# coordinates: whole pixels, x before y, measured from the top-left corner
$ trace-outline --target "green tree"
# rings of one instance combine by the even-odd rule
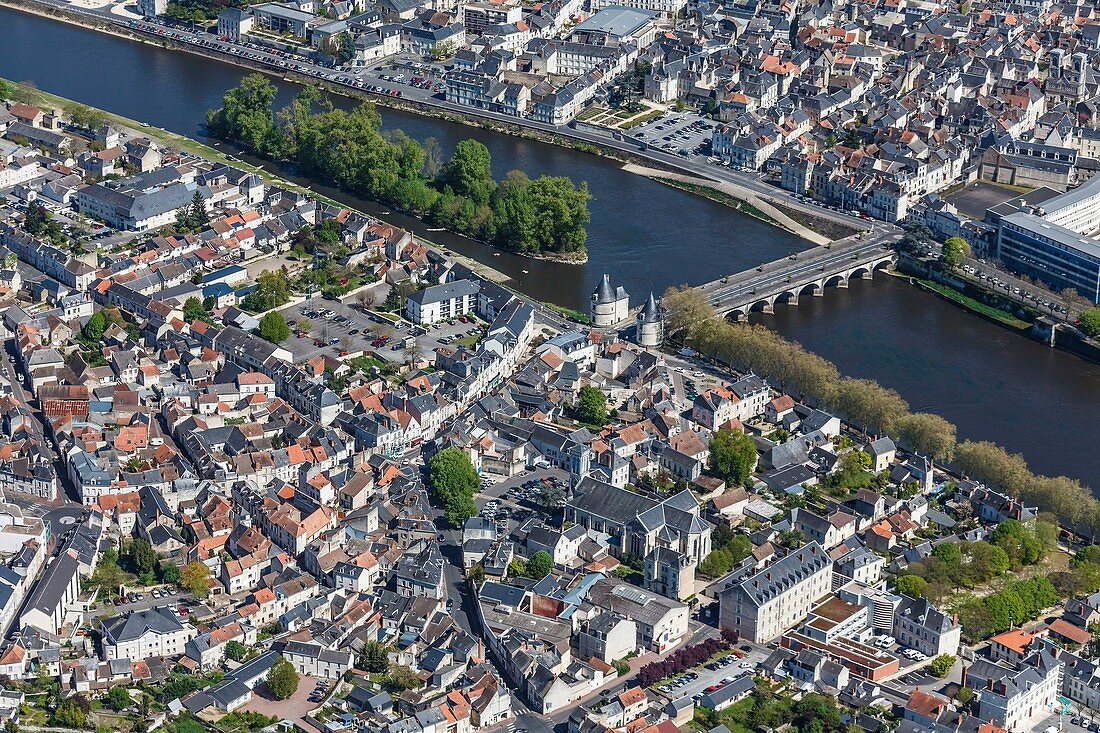
[[[579,389],[576,411],[577,420],[588,425],[603,426],[608,420],[606,398],[602,391],[594,386],[586,385]]]
[[[455,194],[468,199],[476,205],[484,205],[489,203],[490,197],[496,187],[492,175],[490,153],[484,145],[476,140],[467,139],[458,143],[450,159],[444,167],[441,178],[442,182],[451,187]]]
[[[896,427],[898,436],[904,444],[913,450],[937,461],[949,461],[953,457],[956,443],[956,429],[954,425],[938,415],[927,413],[910,413],[899,418]]]
[[[248,657],[248,649],[244,644],[236,640],[229,640],[225,646],[225,653],[227,658],[237,662],[242,662]]]
[[[535,579],[541,579],[551,572],[554,564],[552,556],[546,551],[540,550],[532,554],[525,564],[525,575]]]
[[[575,186],[569,178],[563,177],[540,176],[527,187],[526,192],[535,215],[533,237],[538,250],[567,253],[580,252],[584,250],[587,235],[586,226],[590,219],[588,204],[590,197],[586,182]]]
[[[56,708],[53,715],[53,724],[62,727],[78,729],[84,728],[86,724],[87,712],[79,703],[76,698],[70,698],[61,702]]]
[[[273,343],[280,343],[290,337],[290,329],[282,315],[276,311],[269,311],[261,318],[258,331],[261,337]]]
[[[964,441],[957,446],[955,464],[961,471],[973,478],[1003,489],[1013,494],[1019,494],[1032,480],[1032,476],[1023,457],[1018,454],[1009,454],[1005,449],[990,442]]]
[[[840,381],[837,399],[837,406],[853,422],[863,427],[864,433],[871,429],[877,429],[884,432],[892,432],[897,422],[908,410],[908,404],[896,391],[883,387],[872,380],[845,378]]]
[[[129,569],[139,575],[154,571],[158,562],[158,556],[148,541],[139,538],[131,541],[127,547],[126,554]]]
[[[115,711],[120,711],[124,710],[131,705],[133,701],[129,693],[125,687],[120,686],[110,687],[106,697],[107,702]]]
[[[253,311],[265,311],[285,304],[290,298],[290,289],[285,270],[281,269],[273,271],[264,271],[256,278],[256,287],[243,299],[243,304],[246,309]]]
[[[386,674],[389,668],[388,650],[386,646],[377,641],[371,640],[365,646],[361,658],[360,663],[364,670],[373,674]]]
[[[1078,326],[1085,335],[1091,338],[1097,338],[1100,334],[1100,308],[1091,308],[1082,312],[1079,318]]]
[[[81,334],[85,341],[93,344],[101,341],[106,327],[105,319],[102,312],[97,312],[92,314],[82,327]]]
[[[957,268],[971,254],[971,250],[966,240],[960,237],[950,237],[944,243],[941,250],[941,260],[946,267],[950,269]]]
[[[180,569],[177,565],[166,562],[161,564],[160,571],[160,578],[163,583],[178,583],[181,575]]]
[[[390,670],[386,678],[386,682],[389,687],[397,691],[401,691],[419,688],[422,684],[421,680],[412,669],[407,666],[401,665],[393,665]]]
[[[222,107],[207,113],[207,129],[212,135],[238,141],[258,153],[266,152],[274,142],[274,118],[272,106],[278,91],[266,76],[258,73],[246,76],[238,87],[229,90],[223,95]]]
[[[201,300],[195,297],[190,297],[184,302],[183,313],[185,321],[189,323],[196,321],[201,321],[212,322],[211,315]]]
[[[922,578],[916,575],[904,575],[897,578],[895,585],[898,592],[911,597],[916,598],[922,597],[928,582]]]
[[[713,435],[709,447],[708,467],[710,471],[730,484],[740,486],[748,482],[757,463],[757,452],[755,444],[746,434],[738,431],[718,431]]]
[[[930,665],[930,670],[932,674],[939,678],[944,678],[949,674],[956,661],[954,656],[946,654],[935,656]]]
[[[436,502],[444,509],[447,520],[456,527],[476,512],[473,502],[473,496],[479,485],[477,473],[466,452],[456,447],[448,447],[432,456],[429,462],[429,484]]]
[[[267,688],[275,700],[285,700],[290,698],[297,690],[299,682],[299,674],[288,661],[280,657],[269,670],[266,680]]]
[[[975,694],[971,688],[963,686],[964,687],[959,687],[955,694],[954,698],[960,705],[965,706],[974,698]]]
[[[209,568],[203,563],[198,561],[193,561],[184,566],[181,571],[179,583],[180,587],[190,592],[197,598],[204,598],[208,595],[211,583],[211,576]]]
[[[724,575],[730,571],[733,563],[730,554],[723,549],[712,550],[703,560],[698,567],[700,573],[710,578],[718,578]]]

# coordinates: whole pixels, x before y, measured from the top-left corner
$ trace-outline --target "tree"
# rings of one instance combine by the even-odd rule
[[[280,657],[269,670],[266,680],[267,688],[275,700],[287,700],[296,692],[299,682],[299,674],[288,661]]]
[[[535,579],[541,579],[551,572],[554,564],[552,556],[546,551],[540,550],[532,554],[527,561],[525,567],[525,575]]]
[[[60,703],[56,708],[53,715],[53,724],[62,727],[78,729],[84,728],[86,723],[86,712],[78,702],[76,698],[69,698]]]
[[[915,451],[942,462],[951,460],[954,454],[956,442],[956,429],[954,425],[938,415],[927,413],[910,413],[899,418],[897,422],[897,434],[904,444]]]
[[[699,572],[704,575],[711,578],[718,578],[729,572],[732,567],[732,560],[728,552],[723,549],[712,550],[703,560],[698,567]]]
[[[139,538],[131,541],[126,550],[126,557],[128,569],[139,575],[152,572],[156,567],[158,560],[157,555],[147,540]]]
[[[279,343],[290,337],[290,329],[282,315],[276,311],[270,311],[261,318],[258,331],[261,337],[273,343]]]
[[[1091,308],[1082,312],[1079,318],[1078,326],[1085,335],[1091,338],[1097,338],[1100,334],[1100,308]]]
[[[1033,480],[1024,457],[1018,454],[1010,454],[1003,448],[992,443],[983,441],[964,441],[956,447],[955,465],[964,473],[975,479],[995,486],[1014,494],[1018,494]]]
[[[580,388],[577,401],[576,414],[578,420],[583,423],[602,427],[607,421],[608,417],[607,413],[606,398],[602,391],[592,385],[587,385]]]
[[[229,640],[225,646],[225,653],[228,658],[234,661],[242,662],[247,658],[248,650],[246,646],[237,640]]]
[[[311,329],[312,325],[312,321],[307,317],[303,317],[298,319],[296,324],[296,328],[300,331],[308,333]]]
[[[738,431],[718,431],[713,435],[709,448],[708,466],[711,472],[732,485],[744,485],[749,479],[757,463],[757,453],[755,444],[746,434]]]
[[[211,582],[209,569],[203,562],[193,561],[184,566],[181,571],[179,583],[180,587],[190,592],[197,598],[205,598],[209,593]]]
[[[960,705],[965,706],[974,698],[975,694],[971,688],[963,686],[957,689],[954,698]]]
[[[939,678],[944,678],[949,674],[956,661],[956,657],[946,654],[942,654],[934,658],[931,663],[930,668],[931,673]]]
[[[454,53],[457,45],[452,41],[443,41],[432,46],[429,50],[429,56],[433,59],[438,61],[450,58]]]
[[[840,381],[837,397],[837,407],[846,414],[849,420],[862,426],[865,435],[869,429],[876,428],[883,432],[891,432],[900,418],[908,412],[908,404],[896,391],[883,387],[872,380],[845,378]]]
[[[160,569],[160,578],[163,583],[178,583],[181,576],[181,572],[179,567],[171,563],[162,563]]]
[[[373,674],[386,674],[389,668],[388,650],[384,645],[377,641],[371,640],[365,646],[361,658],[360,663],[364,670]]]
[[[448,521],[455,527],[477,512],[473,502],[473,496],[479,485],[478,475],[466,452],[456,447],[449,447],[433,455],[429,462],[429,484],[437,504],[443,507]]]
[[[941,261],[948,269],[954,269],[961,265],[966,257],[970,256],[971,250],[966,240],[960,237],[949,237],[944,243],[941,250]]]
[[[916,575],[904,575],[897,578],[895,585],[898,592],[913,598],[918,598],[922,596],[927,585],[927,581]]]
[[[267,77],[259,73],[246,76],[238,87],[229,90],[223,95],[222,107],[207,113],[207,128],[212,135],[238,141],[259,153],[267,151],[273,143],[274,123],[272,105],[278,91]]]
[[[274,271],[264,271],[256,278],[256,287],[242,301],[244,308],[255,312],[266,311],[284,304],[290,299],[290,290],[285,270],[281,268]]]
[[[115,711],[123,711],[134,702],[125,687],[116,686],[110,688],[106,697],[107,702]]]
[[[185,301],[183,311],[184,318],[186,322],[191,323],[195,321],[201,321],[212,322],[210,313],[204,305],[202,301],[195,297],[190,297]]]
[[[106,325],[104,317],[102,312],[97,312],[92,314],[82,327],[81,332],[82,337],[87,343],[94,344],[102,340]]]
[[[458,143],[450,159],[444,167],[441,178],[442,182],[450,187],[455,195],[469,199],[475,205],[485,205],[489,203],[490,197],[496,186],[492,176],[490,152],[482,143],[471,139],[466,139]]]
[[[420,679],[412,669],[407,666],[401,665],[393,665],[390,670],[386,678],[386,682],[394,690],[401,691],[419,688],[422,683]]]

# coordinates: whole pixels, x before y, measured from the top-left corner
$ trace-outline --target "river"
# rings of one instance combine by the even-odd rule
[[[762,322],[835,362],[844,374],[873,378],[898,390],[916,410],[938,412],[958,426],[960,437],[991,440],[1024,454],[1035,472],[1070,475],[1100,488],[1100,451],[1095,450],[1088,421],[1100,412],[1100,368],[1067,354],[1044,347],[889,278],[879,277],[873,282],[855,281],[847,291],[828,290],[824,298],[801,298],[798,308],[779,307]],[[593,197],[586,266],[539,261],[500,253],[461,237],[432,232],[429,237],[512,276],[514,286],[534,297],[581,309],[605,270],[639,302],[650,289],[658,293],[673,284],[696,284],[804,249],[804,240],[718,205],[622,171],[614,162],[562,148],[406,113],[383,110],[383,126],[402,129],[417,139],[436,138],[447,153],[459,140],[473,136],[489,147],[498,177],[514,167],[533,175],[565,175],[588,182]],[[20,81],[30,80],[44,90],[199,139],[206,109],[217,106],[224,90],[238,83],[246,70],[188,54],[164,50],[0,8],[0,76]],[[376,205],[326,191],[352,205],[378,212]],[[282,104],[297,90],[293,84],[280,82]],[[416,229],[417,223],[390,216],[397,223]]]

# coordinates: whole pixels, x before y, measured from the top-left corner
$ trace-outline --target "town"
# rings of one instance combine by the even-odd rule
[[[455,111],[593,143],[687,172],[740,199],[770,202],[770,215],[792,226],[817,218],[926,227],[937,240],[963,237],[976,257],[996,262],[1054,292],[1073,289],[1094,303],[1100,300],[1100,255],[1093,236],[1100,228],[1100,183],[1088,183],[1097,167],[1095,44],[1092,13],[1062,12],[1049,2],[1019,11],[996,4],[938,4],[913,0],[870,7],[849,3],[811,9],[785,2],[687,3],[683,0],[496,2],[447,3],[385,0],[376,3],[303,0],[224,9],[199,0],[86,3],[40,0],[48,5],[119,24],[142,35],[285,75],[322,81],[332,87],[425,109]],[[1052,310],[1052,299],[1010,282],[985,283],[1026,305]]]
[[[874,403],[879,392],[853,379],[836,401],[703,358],[706,298],[699,289],[630,294],[608,273],[591,295],[589,312],[570,317],[508,289],[403,229],[228,163],[171,148],[144,130],[112,126],[88,108],[50,109],[10,101],[0,121],[6,174],[18,177],[0,209],[4,344],[0,500],[0,713],[9,729],[388,731],[648,731],[1007,731],[1098,729],[1100,676],[1092,630],[1100,617],[1100,512],[1086,489],[1031,475],[986,444],[958,443],[941,419]],[[967,476],[944,468],[952,455]]]

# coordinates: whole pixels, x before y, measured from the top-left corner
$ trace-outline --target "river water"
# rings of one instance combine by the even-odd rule
[[[889,278],[881,276],[872,282],[856,281],[848,291],[828,290],[824,298],[802,298],[797,308],[777,306],[775,315],[754,317],[835,362],[843,373],[875,379],[898,390],[916,410],[938,412],[958,426],[960,437],[991,440],[1024,454],[1035,472],[1070,475],[1100,488],[1100,451],[1095,450],[1090,421],[1100,410],[1100,368],[1067,354],[1044,347]],[[498,177],[515,167],[532,175],[563,175],[588,182],[592,195],[588,263],[582,266],[545,262],[500,253],[466,239],[435,231],[426,236],[508,274],[517,288],[537,298],[580,310],[605,270],[630,292],[634,302],[677,283],[697,284],[805,249],[805,241],[726,208],[622,171],[614,162],[566,149],[406,113],[383,110],[383,127],[402,129],[415,138],[435,137],[447,154],[460,139],[475,137],[490,149]],[[188,54],[168,51],[0,8],[0,76],[18,81],[30,80],[44,90],[199,139],[206,110],[219,104],[221,93],[238,83],[246,70]],[[324,193],[377,213],[378,206],[330,191]],[[282,105],[297,91],[294,85],[280,81]],[[389,219],[417,231],[419,223],[391,215]]]

